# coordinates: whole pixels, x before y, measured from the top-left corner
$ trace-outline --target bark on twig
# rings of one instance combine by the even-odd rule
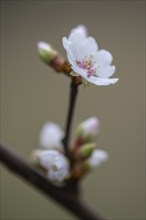
[[[68,190],[66,187],[59,187],[52,184],[42,175],[35,169],[17,153],[4,143],[0,143],[0,161],[9,169],[16,174],[21,177],[27,182],[34,186],[41,191],[47,196],[51,197],[53,199],[73,214],[80,219],[85,220],[102,220],[104,219],[92,210],[89,207],[82,199],[81,201],[80,195]]]
[[[71,84],[70,91],[69,109],[68,112],[67,119],[66,123],[65,136],[62,142],[63,142],[66,154],[67,155],[68,155],[69,141],[70,137],[70,133],[72,122],[73,117],[74,113],[76,99],[78,91],[78,85],[72,82]]]

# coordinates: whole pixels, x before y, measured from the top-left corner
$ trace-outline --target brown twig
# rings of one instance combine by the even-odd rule
[[[66,123],[65,136],[62,142],[63,142],[66,154],[67,155],[69,155],[68,149],[69,145],[68,147],[69,143],[70,133],[72,122],[73,117],[74,113],[76,99],[78,91],[78,85],[72,82],[71,84],[70,91],[69,106],[68,112],[67,119]]]
[[[76,193],[69,190],[65,186],[61,187],[56,186],[52,184],[42,175],[35,169],[17,153],[4,143],[0,143],[0,160],[6,167],[29,183],[37,188],[41,191],[47,196],[49,196],[73,214],[80,219],[85,220],[103,220],[103,218],[92,210],[89,207],[80,197],[80,195],[76,194]]]

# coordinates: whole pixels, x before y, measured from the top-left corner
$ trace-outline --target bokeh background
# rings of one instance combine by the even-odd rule
[[[87,26],[90,35],[95,37],[101,49],[103,48],[112,52],[117,70],[114,76],[121,78],[117,84],[106,87],[101,87],[91,86],[85,89],[81,86],[77,102],[73,126],[73,131],[78,123],[91,116],[99,117],[101,125],[100,132],[97,142],[100,149],[106,150],[109,154],[110,159],[83,180],[83,190],[85,199],[96,209],[105,215],[107,219],[120,220],[145,220],[145,204],[145,150],[144,146],[145,128],[144,124],[145,120],[144,110],[145,96],[145,44],[145,1],[34,1],[10,1],[1,1],[1,62],[1,136],[2,140],[11,145],[26,158],[29,158],[29,154],[34,147],[38,147],[38,137],[40,129],[44,122],[51,121],[58,123],[64,128],[69,95],[69,88],[70,80],[63,75],[58,75],[49,67],[42,63],[38,56],[36,46],[38,41],[43,40],[51,43],[63,56],[67,56],[62,46],[62,37],[67,36],[71,29],[79,24],[83,24]],[[1,220],[74,220],[77,218],[68,213],[61,207],[16,176],[12,174],[3,166],[1,166]]]

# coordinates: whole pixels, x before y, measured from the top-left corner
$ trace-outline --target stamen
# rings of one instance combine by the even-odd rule
[[[96,64],[95,66],[96,62],[93,63],[92,59],[93,57],[93,55],[90,55],[90,58],[87,59],[87,55],[81,62],[78,61],[76,62],[79,67],[83,69],[87,70],[87,77],[89,77],[93,75],[95,76],[96,70]]]

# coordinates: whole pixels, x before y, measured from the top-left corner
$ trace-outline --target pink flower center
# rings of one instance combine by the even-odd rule
[[[84,59],[81,61],[77,61],[77,65],[81,68],[86,70],[87,72],[87,76],[89,77],[93,75],[95,75],[96,71],[95,66],[92,61],[92,59],[91,61],[92,56],[90,56],[90,59]]]

